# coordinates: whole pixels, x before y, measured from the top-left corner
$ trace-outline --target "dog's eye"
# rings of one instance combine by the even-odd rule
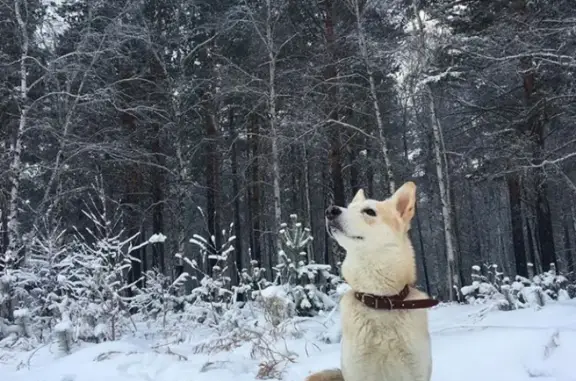
[[[362,213],[366,214],[373,217],[376,217],[376,213],[373,209],[369,208],[366,208],[362,210]]]

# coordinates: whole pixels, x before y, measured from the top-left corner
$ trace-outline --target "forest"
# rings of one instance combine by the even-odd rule
[[[0,317],[13,321],[33,305],[43,314],[80,286],[92,289],[92,298],[121,294],[121,301],[138,299],[138,289],[165,288],[170,293],[217,297],[222,289],[240,299],[251,298],[247,290],[282,281],[303,284],[302,278],[324,277],[329,287],[345,254],[325,232],[324,210],[331,204],[345,206],[360,188],[373,199],[384,199],[406,181],[415,181],[418,190],[417,211],[410,233],[419,266],[419,286],[442,300],[464,301],[463,287],[478,279],[480,268],[503,282],[503,276],[524,279],[552,271],[573,279],[576,244],[576,121],[576,2],[563,0],[71,0],[3,0],[0,5]]]

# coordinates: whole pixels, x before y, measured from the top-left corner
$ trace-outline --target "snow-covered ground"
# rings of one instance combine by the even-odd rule
[[[87,344],[68,355],[59,354],[55,344],[42,347],[30,352],[19,352],[0,350],[0,381],[208,381],[242,381],[258,379],[258,371],[274,364],[276,370],[282,371],[282,380],[302,381],[309,372],[339,365],[339,343],[328,344],[322,338],[333,337],[339,324],[337,316],[295,322],[278,335],[274,344],[268,339],[257,344],[260,350],[256,352],[254,343],[247,343],[228,351],[222,350],[207,354],[203,343],[214,345],[215,332],[205,329],[199,329],[186,333],[187,339],[179,343],[136,336],[119,341],[100,344]],[[534,379],[576,381],[576,300],[551,303],[540,310],[528,309],[507,312],[495,311],[483,313],[483,306],[468,306],[441,305],[430,312],[430,327],[432,332],[434,369],[432,379],[438,381],[516,381]],[[268,346],[275,347],[264,356]]]

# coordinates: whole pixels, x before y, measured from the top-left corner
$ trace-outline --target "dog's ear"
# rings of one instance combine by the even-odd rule
[[[415,212],[416,194],[416,186],[414,182],[407,182],[400,187],[393,195],[391,198],[395,206],[403,221],[408,224],[414,216]]]
[[[352,203],[362,202],[366,200],[365,195],[363,189],[359,189],[351,202]]]

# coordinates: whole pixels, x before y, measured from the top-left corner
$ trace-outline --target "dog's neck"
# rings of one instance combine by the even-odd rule
[[[392,246],[378,250],[364,250],[360,252],[347,252],[346,257],[342,265],[342,273],[346,281],[354,291],[359,292],[377,295],[396,295],[407,285],[413,285],[416,281],[416,267],[413,249],[408,239],[407,241],[397,246]]]

